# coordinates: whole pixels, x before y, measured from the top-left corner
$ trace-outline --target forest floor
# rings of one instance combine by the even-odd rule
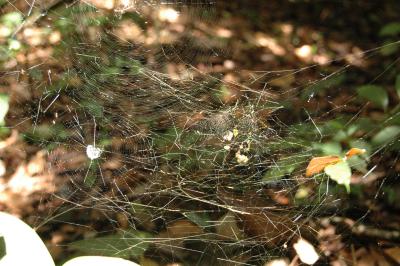
[[[388,115],[393,120],[397,119],[399,99],[393,80],[400,68],[398,61],[399,51],[381,51],[384,44],[398,42],[399,33],[387,39],[378,33],[390,22],[399,22],[400,7],[393,1],[357,3],[349,1],[339,4],[335,1],[313,3],[305,1],[244,1],[220,2],[197,6],[187,16],[184,6],[179,14],[172,11],[155,13],[154,9],[144,9],[143,16],[150,24],[145,30],[130,22],[121,23],[113,28],[101,29],[139,49],[140,61],[161,70],[173,80],[180,80],[192,75],[194,80],[201,80],[202,75],[223,84],[219,95],[221,104],[235,110],[237,103],[250,98],[249,91],[261,91],[268,87],[268,98],[289,106],[273,113],[274,121],[280,121],[288,128],[297,122],[310,122],[323,123],[344,115],[372,119],[369,123],[376,123]],[[135,193],[144,193],[149,171],[136,168],[123,176],[133,176],[129,182],[116,181],[115,187],[98,189],[95,195],[82,191],[71,180],[71,176],[88,174],[81,167],[87,159],[84,146],[60,145],[58,140],[36,141],[37,135],[32,134],[27,138],[27,132],[37,131],[42,140],[47,131],[39,125],[56,124],[58,115],[67,112],[71,95],[42,99],[43,92],[36,89],[39,85],[51,88],[70,68],[86,66],[79,59],[70,57],[61,45],[66,43],[81,46],[70,34],[51,26],[57,18],[60,10],[76,5],[92,4],[107,16],[116,10],[114,1],[82,1],[82,2],[37,1],[32,9],[27,1],[9,1],[1,6],[0,16],[13,12],[36,15],[47,6],[49,10],[42,17],[28,20],[14,36],[24,46],[9,57],[2,57],[0,92],[9,95],[9,110],[5,120],[6,129],[0,143],[0,210],[16,215],[34,227],[45,242],[56,261],[61,262],[76,254],[69,243],[96,235],[128,229],[133,224],[141,230],[151,232],[159,239],[169,239],[169,246],[151,248],[137,258],[142,265],[191,265],[190,248],[178,240],[198,235],[208,242],[205,230],[188,218],[175,214],[173,209],[188,207],[158,192],[159,201],[172,200],[167,214],[156,209],[150,218],[143,213],[126,216],[112,200],[116,188],[123,190],[135,186]],[[250,190],[236,194],[230,190],[214,192],[228,206],[261,206],[266,195],[271,199],[268,203],[289,210],[266,218],[246,213],[224,212],[222,216],[211,217],[221,222],[230,217],[235,221],[216,228],[218,234],[228,238],[240,232],[246,240],[257,240],[257,246],[241,252],[225,261],[219,260],[218,265],[263,264],[270,265],[278,259],[285,265],[301,265],[302,251],[293,250],[293,235],[283,234],[281,226],[291,215],[300,233],[302,227],[307,228],[311,236],[304,235],[320,255],[319,265],[400,265],[399,173],[400,169],[399,152],[386,144],[381,149],[372,151],[367,166],[369,173],[355,172],[351,178],[351,195],[343,189],[335,195],[341,199],[340,208],[332,203],[303,209],[292,216],[293,198],[298,197],[300,185],[286,193],[267,188],[260,193]],[[355,88],[364,84],[378,84],[388,91],[389,99],[384,108],[358,100]],[[115,173],[120,173],[119,154],[113,154],[101,167],[107,180]],[[192,123],[202,119],[202,111],[188,115],[178,115],[174,121]],[[81,32],[90,43],[96,43],[97,29],[93,26]],[[187,203],[215,211],[221,206],[209,206],[206,200]],[[1,36],[4,23],[0,25],[0,45],[9,45],[9,37]],[[99,56],[112,57],[114,51],[98,49]],[[262,240],[267,230],[276,231],[268,241]],[[111,150],[123,150],[117,141],[111,144]],[[69,79],[77,87],[82,86],[82,79]],[[161,132],[163,120],[159,119],[155,133]],[[154,199],[147,195],[143,202],[149,206]],[[317,185],[307,183],[301,188],[316,189]],[[166,164],[160,171],[167,173],[171,168]],[[165,52],[166,59],[159,61],[161,50]],[[189,71],[183,62],[189,62],[194,71]],[[189,196],[202,198],[202,194],[198,191]],[[337,143],[351,149],[343,140]],[[132,149],[139,150],[136,143],[132,141]],[[44,114],[39,120],[36,113],[40,111]],[[73,143],[68,137],[60,142]],[[75,28],[79,33],[81,24],[77,23]],[[346,73],[345,77],[337,79],[340,73]],[[125,99],[121,98],[120,105],[125,106]],[[155,53],[155,46],[164,48]],[[301,173],[305,172],[306,165],[302,165]]]

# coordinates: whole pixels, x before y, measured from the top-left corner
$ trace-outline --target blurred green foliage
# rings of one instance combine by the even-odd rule
[[[84,254],[117,257],[124,258],[128,259],[137,258],[143,254],[151,243],[151,239],[152,235],[150,233],[131,229],[132,230],[122,231],[116,234],[82,240],[74,242],[70,244],[71,248],[76,250],[83,255]]]
[[[153,147],[162,165],[178,164],[176,175],[186,177],[198,170],[209,171],[209,175],[225,171],[231,182],[231,187],[242,192],[249,188],[242,181],[248,179],[258,186],[281,180],[292,179],[303,176],[305,167],[313,156],[327,156],[334,155],[343,157],[345,151],[353,147],[367,150],[365,155],[353,157],[347,161],[328,166],[323,174],[318,175],[316,179],[320,183],[316,197],[306,197],[311,193],[304,190],[302,202],[305,206],[320,200],[326,194],[340,195],[344,190],[340,185],[344,185],[347,191],[361,198],[362,194],[361,185],[350,186],[352,170],[366,175],[372,155],[384,148],[388,151],[398,151],[400,131],[399,99],[393,99],[392,95],[400,96],[400,73],[388,77],[394,81],[390,84],[379,80],[371,84],[354,84],[350,74],[340,71],[309,83],[299,93],[302,102],[306,102],[316,96],[322,102],[333,90],[337,95],[339,87],[352,87],[351,95],[355,95],[356,101],[349,103],[360,108],[366,106],[372,110],[378,110],[379,116],[371,117],[369,112],[356,117],[354,113],[335,114],[318,122],[294,109],[293,98],[284,99],[278,104],[266,103],[265,107],[275,111],[282,107],[291,113],[296,121],[284,125],[278,133],[279,137],[257,138],[262,132],[252,132],[254,124],[240,128],[238,137],[230,143],[229,150],[223,148],[220,132],[203,133],[195,130],[186,130],[170,124],[166,129],[149,132]],[[47,96],[63,91],[72,95],[76,92],[82,97],[70,98],[77,101],[77,110],[99,120],[102,125],[115,123],[112,119],[112,114],[105,111],[104,102],[99,98],[90,97],[101,92],[100,89],[106,87],[112,91],[122,84],[118,83],[121,72],[133,79],[143,78],[144,63],[129,56],[107,55],[90,46],[77,46],[77,36],[87,34],[81,30],[96,26],[102,31],[108,31],[122,19],[129,19],[145,30],[147,26],[146,20],[136,12],[117,16],[106,13],[100,13],[90,5],[83,6],[59,9],[54,25],[62,34],[61,44],[55,47],[55,57],[73,56],[77,67],[73,69],[67,68],[58,80],[46,87]],[[129,230],[115,234],[82,240],[71,244],[72,248],[80,253],[131,258],[139,258],[150,245],[153,235],[144,231]],[[26,141],[50,149],[57,147],[58,143],[67,141],[73,134],[69,127],[60,123],[52,125],[46,121],[40,124],[34,124],[32,131],[22,133]],[[25,20],[20,12],[11,12],[0,17],[0,22],[5,28],[6,44],[0,46],[0,60],[6,61],[25,45],[12,35]],[[383,26],[377,34],[382,45],[380,52],[384,57],[394,55],[398,50],[398,37],[400,33],[400,22],[393,22]],[[213,226],[208,212],[185,211],[182,215],[203,229]],[[99,177],[100,161],[88,161],[84,167],[87,171],[84,183],[88,188],[93,187]],[[252,166],[232,164],[233,154],[244,145],[249,145],[247,153],[256,159],[249,161]],[[2,93],[0,97],[0,123],[1,129],[5,128],[5,117],[9,109],[9,95]],[[97,143],[103,146],[111,144],[110,132],[112,127],[101,127]],[[28,70],[30,78],[37,83],[46,79],[47,75],[39,67]],[[208,91],[218,99],[230,93],[228,86],[221,82],[216,85],[219,89]],[[142,123],[151,128],[158,122],[149,117],[139,116],[134,118],[138,125]],[[150,216],[144,206],[132,202],[132,212],[136,215]],[[257,158],[267,158],[272,162],[264,169],[256,169]],[[254,10],[244,12],[255,24],[261,23],[260,17]],[[388,187],[384,187],[389,202],[394,203],[397,199],[393,190]],[[105,39],[101,42],[102,49],[112,51],[114,41]],[[312,54],[316,54],[317,46],[312,44]],[[74,84],[73,79],[80,79],[82,83]],[[229,111],[228,107],[222,105],[220,110]],[[84,68],[90,66],[90,73]],[[234,126],[239,125],[238,121],[234,121]],[[0,258],[2,252],[0,239]],[[79,26],[75,20],[79,17]],[[330,74],[330,68],[325,71]],[[329,183],[329,179],[336,181]]]
[[[386,109],[389,103],[389,98],[387,93],[385,89],[380,86],[374,85],[365,85],[358,88],[357,87],[357,91],[359,96],[366,99],[370,101],[379,107]]]

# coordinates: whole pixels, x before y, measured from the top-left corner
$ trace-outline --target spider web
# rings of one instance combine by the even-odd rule
[[[344,76],[357,75],[357,69],[347,62],[347,55],[333,59],[325,63],[335,65],[330,73],[322,73],[318,64],[281,70],[236,69],[232,72],[248,79],[225,79],[223,73],[213,73],[208,70],[220,56],[229,58],[234,51],[224,48],[224,41],[207,35],[204,28],[217,22],[216,3],[207,1],[158,2],[154,1],[121,1],[121,5],[106,12],[91,2],[70,2],[67,7],[53,9],[44,15],[53,25],[69,31],[47,64],[59,69],[48,72],[48,82],[35,81],[33,85],[36,100],[15,128],[32,128],[23,131],[26,140],[47,150],[50,171],[67,182],[52,196],[63,201],[62,205],[43,218],[43,224],[68,222],[78,225],[92,224],[99,235],[106,235],[111,231],[122,231],[121,240],[142,239],[137,245],[145,244],[145,255],[161,261],[184,261],[193,265],[242,264],[251,265],[261,263],[288,253],[287,246],[294,237],[316,234],[311,224],[314,217],[337,214],[341,207],[340,188],[324,176],[304,177],[305,168],[312,157],[321,153],[320,144],[336,135],[336,128],[327,121],[341,114],[347,125],[359,123],[359,112],[365,108],[364,103],[357,112],[346,109],[356,101],[354,94],[339,89],[318,94],[321,90],[339,85]],[[97,221],[63,218],[69,212],[74,213],[101,214]],[[356,58],[367,58],[375,56],[381,47],[355,53]],[[129,232],[134,229],[151,233],[151,237],[142,238]],[[123,248],[109,244],[117,256],[126,252]],[[295,86],[276,86],[292,78],[296,79]],[[292,104],[300,100],[315,103],[310,107]],[[307,191],[307,201],[298,200],[299,191]],[[386,144],[370,152],[369,157],[390,146]],[[334,99],[342,92],[344,100],[337,104]],[[308,78],[319,72],[323,78]],[[361,143],[369,134],[358,138]],[[125,228],[121,226],[121,220],[126,222]],[[180,24],[173,23],[179,18]]]

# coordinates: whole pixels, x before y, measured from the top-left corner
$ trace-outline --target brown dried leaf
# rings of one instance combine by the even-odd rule
[[[168,225],[166,229],[166,234],[171,238],[186,238],[191,236],[195,236],[203,233],[203,230],[198,226],[190,221],[186,220],[178,220]]]
[[[241,228],[247,236],[253,237],[263,242],[270,247],[274,247],[278,246],[286,241],[296,227],[295,223],[291,220],[289,215],[286,215],[289,213],[279,213],[271,211],[263,211],[265,212],[251,214],[239,215],[240,220],[241,224]]]
[[[346,158],[349,158],[356,155],[360,155],[365,153],[366,151],[365,149],[353,148],[351,148],[346,154]]]
[[[400,247],[392,247],[394,248],[389,248],[384,250],[384,252],[394,260],[400,265]]]
[[[306,169],[306,177],[310,177],[311,176],[319,173],[323,171],[326,166],[334,164],[340,162],[342,159],[338,156],[324,156],[322,157],[316,157],[312,158],[308,165]]]

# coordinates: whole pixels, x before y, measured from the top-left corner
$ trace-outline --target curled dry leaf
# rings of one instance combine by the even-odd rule
[[[317,174],[321,172],[328,166],[338,163],[343,160],[346,160],[352,156],[364,154],[366,151],[365,149],[353,148],[351,148],[345,155],[343,159],[338,156],[331,155],[331,156],[316,157],[312,158],[308,165],[306,169],[306,177],[309,177],[313,175]]]
[[[339,162],[342,160],[339,156],[324,156],[322,157],[316,157],[312,158],[308,165],[306,169],[306,177],[310,177],[311,176],[319,173],[323,171],[327,166],[338,163]]]
[[[311,244],[307,241],[301,238],[295,243],[294,243],[293,247],[295,250],[301,261],[306,264],[311,265],[318,261],[319,257],[319,256],[312,244]]]
[[[349,158],[356,155],[360,155],[365,153],[366,151],[365,149],[353,148],[352,148],[346,153],[345,158]]]

